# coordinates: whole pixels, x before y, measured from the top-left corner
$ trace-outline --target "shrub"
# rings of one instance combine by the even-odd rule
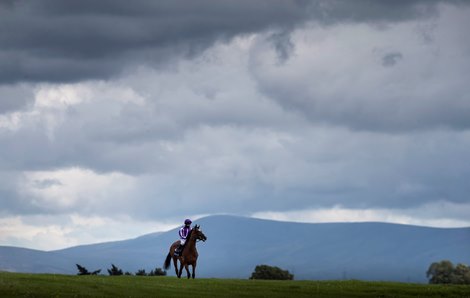
[[[426,273],[430,284],[470,284],[470,267],[463,264],[458,264],[455,268],[451,261],[444,260],[439,262],[435,262],[431,264]]]
[[[152,270],[149,274],[149,276],[166,276],[167,272],[161,268],[155,268],[155,270]]]
[[[98,275],[101,271],[101,269],[93,271],[94,272],[89,272],[86,268],[78,264],[76,264],[77,268],[79,272],[77,275]]]
[[[256,266],[254,271],[251,276],[250,279],[254,279],[275,280],[292,280],[294,279],[294,275],[289,273],[290,272],[286,270],[282,270],[281,268],[273,266],[263,265],[259,265],[257,266]]]
[[[147,274],[145,270],[146,269],[140,269],[134,274],[137,276],[147,276]]]
[[[117,267],[113,264],[112,263],[112,267],[111,269],[107,269],[107,270],[109,274],[109,275],[114,276],[119,275],[123,275],[123,271]]]

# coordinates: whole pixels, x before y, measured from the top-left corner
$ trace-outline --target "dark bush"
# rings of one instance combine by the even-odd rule
[[[119,275],[123,275],[123,271],[117,267],[113,264],[112,263],[112,267],[111,269],[107,269],[107,270],[109,274],[109,275],[114,276]]]
[[[79,272],[77,275],[98,275],[101,271],[101,269],[93,271],[94,272],[89,272],[86,268],[78,264],[76,264],[77,268]]]
[[[152,270],[149,274],[149,276],[166,276],[167,272],[161,268],[155,268],[155,270]]]
[[[275,280],[292,280],[294,279],[294,275],[290,274],[288,270],[282,270],[281,268],[273,266],[263,265],[258,265],[255,269],[250,278],[251,279]]]
[[[147,276],[147,274],[145,270],[146,269],[140,269],[134,274],[137,276]]]

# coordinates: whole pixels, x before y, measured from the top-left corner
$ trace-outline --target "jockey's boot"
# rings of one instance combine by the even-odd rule
[[[175,250],[175,251],[174,255],[178,257],[181,255],[181,251],[183,246],[181,245],[179,245]]]

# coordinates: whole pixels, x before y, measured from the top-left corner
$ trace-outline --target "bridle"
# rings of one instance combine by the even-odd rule
[[[198,242],[202,241],[205,242],[207,238],[201,233],[200,234],[198,229],[198,233],[196,237],[195,241]]]
[[[199,226],[197,224],[196,226],[192,231],[192,232],[196,232],[197,233],[195,238],[195,242],[203,241],[204,243],[207,239],[207,237],[205,237],[205,235],[199,230]]]
[[[205,242],[207,240],[204,238],[198,237],[197,239],[196,237],[196,242],[200,242],[201,241]]]

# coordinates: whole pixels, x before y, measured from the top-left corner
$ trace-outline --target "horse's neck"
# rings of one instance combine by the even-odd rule
[[[196,237],[190,237],[188,242],[187,243],[187,247],[188,251],[195,250],[196,250]]]
[[[196,251],[197,251],[196,248],[195,242],[192,242],[191,240],[190,245],[188,245],[187,250],[188,253],[192,253]]]

